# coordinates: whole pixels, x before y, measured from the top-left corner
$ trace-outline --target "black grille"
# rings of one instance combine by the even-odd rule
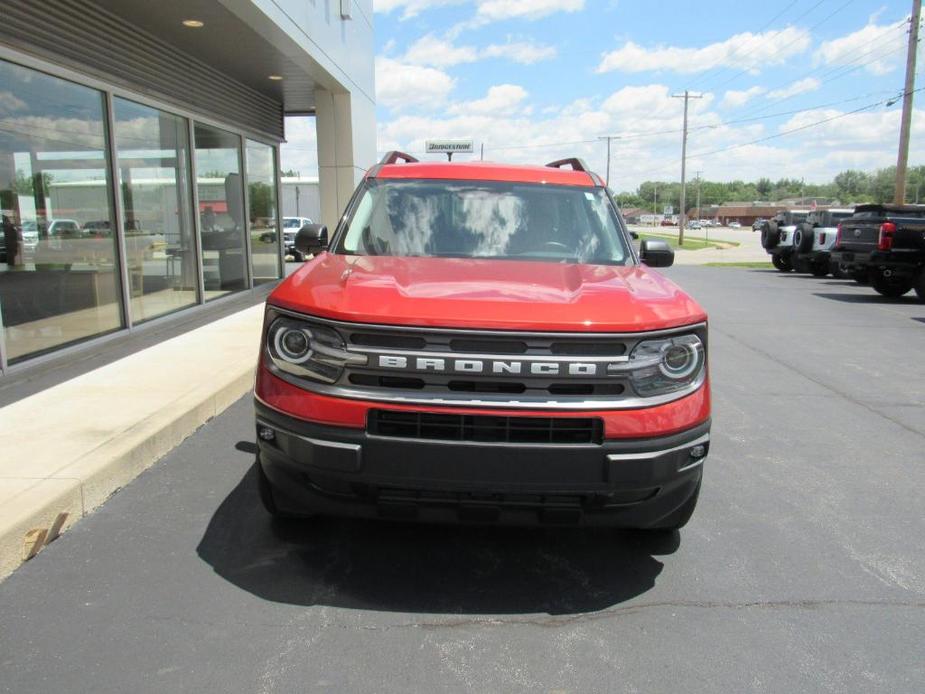
[[[598,418],[533,417],[516,417],[473,415],[438,414],[381,410],[371,410],[368,419],[369,433],[382,436],[453,441],[467,441],[500,443],[598,444],[603,441],[603,422]]]

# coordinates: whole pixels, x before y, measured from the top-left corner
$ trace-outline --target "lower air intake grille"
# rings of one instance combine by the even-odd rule
[[[603,421],[597,418],[533,417],[517,417],[441,414],[372,410],[368,418],[368,429],[371,434],[392,437],[453,441],[469,441],[499,443],[594,444],[601,444],[603,437]]]

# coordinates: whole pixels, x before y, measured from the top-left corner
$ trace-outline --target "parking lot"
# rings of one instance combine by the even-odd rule
[[[636,533],[409,526],[328,520],[274,527],[256,499],[250,400],[239,401],[0,585],[0,690],[12,692],[237,691],[833,691],[913,692],[925,690],[925,526],[921,491],[925,486],[925,306],[910,298],[889,301],[851,282],[764,270],[683,266],[665,271],[701,301],[711,316],[710,355],[715,401],[713,437],[700,506],[681,534],[655,540]]]

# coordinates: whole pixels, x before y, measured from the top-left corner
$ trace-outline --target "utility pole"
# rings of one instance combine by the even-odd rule
[[[697,211],[697,219],[699,222],[702,218],[701,207],[701,175],[703,172],[698,170],[696,173],[697,183],[697,201],[696,205]]]
[[[606,176],[605,174],[606,185],[609,189],[610,183],[611,155],[611,141],[620,139],[620,137],[610,135],[608,136],[599,136],[598,140],[606,140],[607,145],[606,168]]]
[[[657,182],[654,182],[654,207],[653,226],[655,226],[655,220],[658,215],[657,208],[658,210],[657,199]]]
[[[895,184],[894,202],[902,205],[905,201],[905,189],[910,141],[910,132],[915,82],[916,58],[921,10],[921,0],[913,0],[913,7],[910,25],[902,115]]]
[[[672,98],[684,98],[684,104],[683,128],[682,141],[682,157],[681,178],[679,232],[678,242],[679,246],[683,246],[683,242],[686,214],[686,150],[688,135],[688,105],[691,98],[698,99],[703,98],[702,95],[693,95],[686,89],[683,94],[672,95]]]
[[[480,161],[484,161],[484,143],[481,143],[480,148]]]

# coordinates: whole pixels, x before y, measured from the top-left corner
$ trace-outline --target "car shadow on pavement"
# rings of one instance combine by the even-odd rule
[[[814,293],[815,296],[832,300],[850,303],[889,304],[906,304],[911,305],[919,303],[914,295],[910,296],[896,297],[885,297],[872,291],[871,289],[871,293],[859,294],[823,293]]]
[[[653,534],[596,529],[531,529],[484,526],[446,526],[322,518],[299,521],[274,522],[259,503],[254,465],[216,510],[197,549],[198,555],[227,581],[263,599],[283,603],[418,613],[478,614],[569,614],[600,611],[651,590],[664,565],[654,557],[673,553],[679,547],[679,533]]]

